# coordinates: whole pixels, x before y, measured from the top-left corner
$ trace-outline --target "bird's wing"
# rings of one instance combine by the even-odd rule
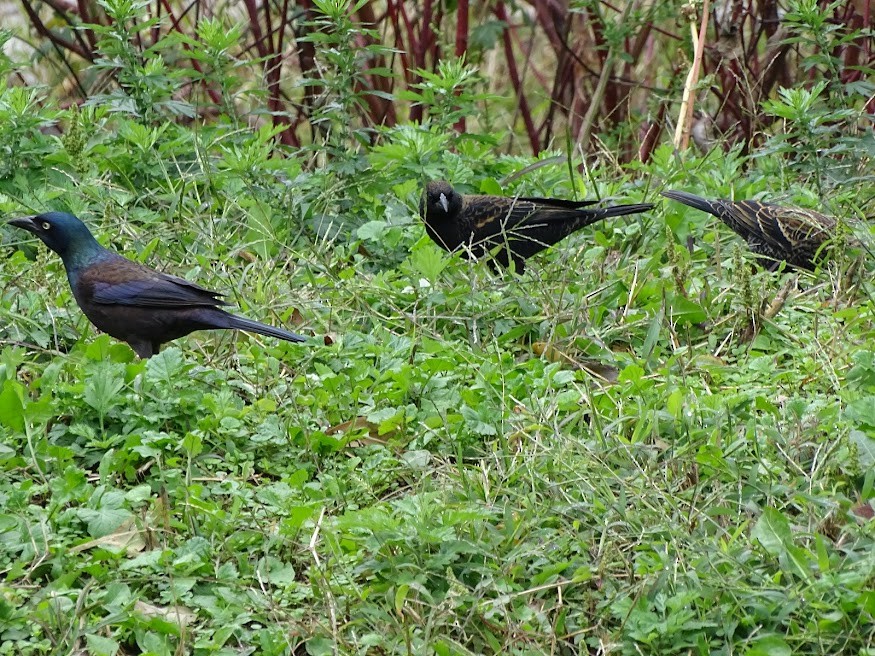
[[[814,211],[800,208],[778,208],[772,211],[776,214],[775,218],[785,238],[796,244],[811,241],[821,242],[831,237],[835,228],[835,221],[831,218]]]
[[[192,282],[173,276],[161,273],[125,259],[121,258],[115,261],[98,263],[81,274],[81,282],[90,288],[92,301],[98,304],[161,308],[173,308],[199,306],[216,306],[225,304],[220,298],[221,294],[206,289]]]
[[[516,200],[532,203],[546,208],[567,209],[579,209],[591,206],[603,202],[598,200],[591,200],[575,201],[562,199],[558,199],[534,197],[520,197]]]
[[[811,240],[821,242],[829,237],[835,222],[828,217],[810,210],[760,203],[753,201],[739,201],[734,204],[734,218],[740,222],[747,231],[780,248],[786,249],[795,247],[797,244]]]
[[[508,232],[530,224],[544,225],[556,222],[566,222],[578,212],[572,206],[554,205],[545,205],[536,199],[481,196],[467,198],[463,212],[470,223],[472,231],[484,239]],[[571,201],[559,201],[563,203],[575,203]]]

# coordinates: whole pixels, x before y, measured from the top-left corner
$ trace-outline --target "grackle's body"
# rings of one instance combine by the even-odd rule
[[[653,208],[651,204],[622,205],[611,207],[591,208],[598,201],[573,201],[541,198],[459,194],[445,181],[428,182],[419,209],[429,237],[448,252],[463,248],[469,257],[479,258],[494,251],[494,261],[506,268],[512,261],[518,274],[523,272],[526,259],[556,243],[581,228],[609,217],[639,213]]]
[[[815,268],[815,257],[827,242],[833,238],[836,228],[836,219],[811,210],[782,206],[750,200],[737,201],[721,200],[709,200],[683,191],[663,191],[662,195],[715,216],[740,236],[746,240],[751,251],[760,257],[764,267],[774,272],[783,260],[793,266],[811,270]]]
[[[98,329],[129,344],[139,357],[148,358],[159,352],[160,345],[197,330],[214,329],[239,329],[294,342],[303,342],[304,338],[296,334],[228,313],[219,307],[226,304],[218,294],[181,278],[162,273],[127,259],[101,246],[82,222],[73,215],[59,212],[48,213],[11,220],[10,224],[35,234],[52,250],[61,256],[75,300],[86,316]]]

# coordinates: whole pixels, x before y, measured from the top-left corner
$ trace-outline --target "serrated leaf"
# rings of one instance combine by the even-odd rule
[[[115,656],[119,650],[119,643],[111,638],[89,633],[84,636],[88,647],[88,653],[94,656]]]
[[[106,361],[96,363],[87,370],[83,399],[86,403],[102,415],[116,405],[120,399],[117,397],[124,386],[124,366],[118,363]]]

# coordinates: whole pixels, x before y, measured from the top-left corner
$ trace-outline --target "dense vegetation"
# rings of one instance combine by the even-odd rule
[[[126,345],[95,332],[73,302],[58,258],[19,230],[0,228],[0,654],[750,654],[875,654],[875,310],[869,225],[873,196],[873,46],[870,3],[798,0],[717,6],[698,57],[689,35],[702,10],[669,3],[530,2],[243,2],[244,13],[209,11],[207,2],[24,2],[33,60],[2,60],[0,210],[8,217],[60,208],[82,217],[107,247],[222,291],[244,314],[314,336],[303,346],[237,333],[197,333],[140,362]],[[522,277],[442,253],[425,235],[417,211],[423,183],[445,177],[463,191],[657,202],[654,212],[595,224],[533,259]],[[814,273],[760,270],[738,238],[714,218],[657,196],[670,187],[714,197],[759,198],[820,209],[843,219],[833,262]],[[679,146],[690,132],[699,150],[672,145],[685,87],[697,113],[680,121]]]

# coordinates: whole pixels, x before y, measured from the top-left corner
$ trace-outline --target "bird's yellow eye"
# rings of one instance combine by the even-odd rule
[[[43,222],[42,224],[42,228],[45,230],[49,230],[51,228],[51,224],[48,222]]]

